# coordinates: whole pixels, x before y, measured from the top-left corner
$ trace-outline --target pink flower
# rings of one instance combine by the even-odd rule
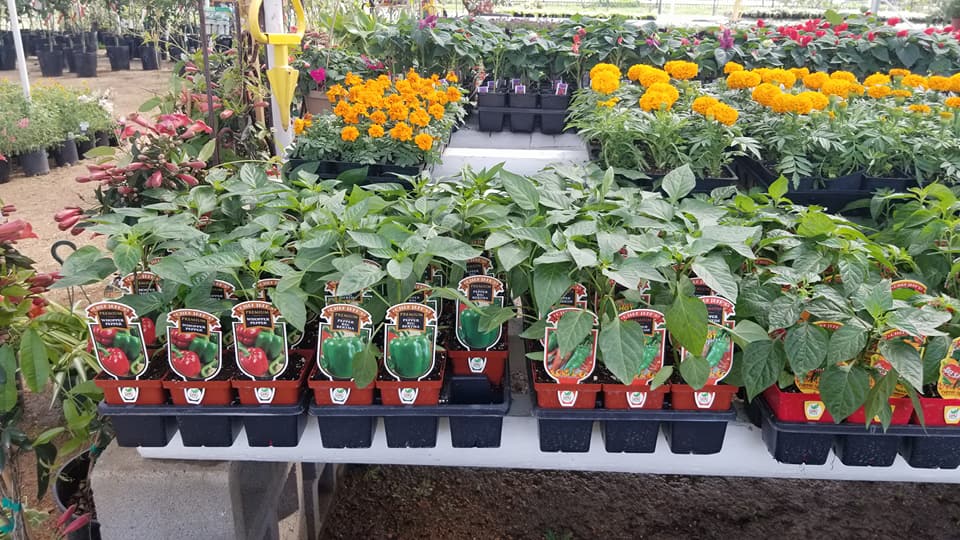
[[[871,31],[866,34],[866,36],[867,40],[872,42],[873,41],[875,40],[876,36],[877,35],[873,32]]]
[[[17,122],[18,127],[21,129],[25,129],[29,126],[30,122],[29,118],[23,117],[25,118],[23,118]]]
[[[931,35],[935,33],[936,31],[936,29],[932,27],[929,27],[925,29],[924,32],[926,35]]]
[[[887,20],[887,24],[890,26],[894,26],[900,23],[902,21],[897,17],[892,17]]]
[[[765,23],[762,19],[758,19],[756,25],[759,28],[763,28],[765,27]]]
[[[0,226],[0,242],[14,242],[17,240],[28,238],[39,238],[32,230],[32,226],[28,222],[18,219],[19,220],[9,221]]]
[[[907,37],[909,32],[907,31],[909,30],[901,30],[896,33],[897,37]]]
[[[326,74],[324,68],[320,67],[309,72],[310,75],[313,80],[318,86],[323,84],[326,78]]]

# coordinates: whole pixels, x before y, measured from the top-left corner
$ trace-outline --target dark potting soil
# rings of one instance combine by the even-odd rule
[[[291,381],[299,379],[305,362],[304,356],[294,352],[290,352],[288,358],[288,365],[284,372],[274,379],[278,381]]]
[[[955,538],[960,524],[960,499],[955,498],[955,487],[944,484],[879,483],[647,475],[608,473],[396,466],[351,466],[347,470],[320,538],[328,539],[385,538],[400,539],[540,539],[727,538],[750,539],[822,537],[834,538],[896,538],[909,529],[911,538]]]
[[[92,494],[89,485],[89,480],[86,478],[78,482],[79,488],[70,498],[66,506],[69,507],[76,504],[78,508],[73,512],[74,516],[81,516],[87,513],[91,513],[91,518],[96,521],[96,509],[92,498]]]

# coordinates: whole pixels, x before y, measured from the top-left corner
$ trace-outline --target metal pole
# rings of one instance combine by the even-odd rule
[[[875,16],[879,14],[880,0],[871,0],[870,5],[870,10]]]
[[[209,59],[209,38],[206,27],[205,6],[204,0],[198,0],[200,25],[199,23],[200,43],[202,49],[203,67],[205,79],[205,85],[208,109],[207,120],[208,125],[213,129],[213,136],[216,141],[212,158],[213,165],[219,164],[219,135],[216,123],[216,115],[213,107],[214,103]]]
[[[17,58],[17,64],[20,80],[24,95],[28,101],[31,99],[31,94],[26,61],[19,25],[17,8],[15,0],[7,0],[8,15],[10,21],[10,25],[14,41]]]
[[[271,93],[271,112],[275,135],[276,155],[283,156],[286,148],[291,144],[293,137],[291,126],[282,126],[280,118],[280,106],[275,97]],[[264,0],[263,4],[264,18],[264,29],[266,33],[286,33],[288,29],[284,29],[283,8],[283,0]],[[267,52],[268,67],[273,67],[275,63],[274,58],[274,48],[271,44],[266,46]]]

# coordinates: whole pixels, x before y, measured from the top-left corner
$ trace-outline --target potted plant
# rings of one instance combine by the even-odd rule
[[[949,18],[951,22],[951,26],[955,28],[960,27],[960,3],[955,1],[951,1],[946,4],[945,11],[945,15]]]
[[[18,156],[21,167],[25,175],[30,176],[49,174],[49,166],[46,149],[58,142],[57,125],[53,112],[34,104],[29,107],[28,113],[14,121],[17,129],[13,143],[13,150]]]
[[[335,85],[342,85],[347,73],[363,74],[367,69],[367,65],[359,55],[340,48],[326,46],[316,37],[308,35],[303,41],[301,53],[291,65],[300,71],[298,79],[298,89],[304,101],[306,112],[313,115],[327,114],[332,111],[331,101],[326,92]]]

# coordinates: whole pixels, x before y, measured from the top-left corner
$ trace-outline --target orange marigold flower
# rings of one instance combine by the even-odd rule
[[[891,68],[888,72],[891,77],[903,77],[911,74],[910,70],[899,68]]]
[[[945,101],[945,105],[951,108],[960,108],[960,97],[948,97]]]
[[[869,86],[867,90],[867,95],[872,98],[877,99],[881,99],[890,95],[891,95],[892,91],[890,87],[883,85]]]
[[[388,113],[391,120],[396,121],[404,121],[408,118],[409,112],[408,108],[402,104],[392,105],[388,110]]]
[[[411,112],[409,116],[409,122],[414,125],[422,128],[427,126],[430,122],[430,117],[426,110],[419,108]]]
[[[426,152],[432,148],[434,140],[432,136],[426,133],[419,133],[414,139],[415,144],[422,150]]]
[[[825,82],[830,79],[829,75],[823,72],[814,72],[804,77],[803,82],[804,86],[813,90],[820,90]]]
[[[450,83],[455,83],[459,82],[459,78],[458,77],[453,71],[449,71],[446,76],[445,80]]]
[[[744,66],[736,62],[730,61],[724,65],[723,73],[728,75],[737,72],[744,70]]]
[[[595,77],[600,73],[607,72],[613,75],[616,79],[620,79],[622,75],[618,67],[612,64],[606,63],[598,63],[590,70],[589,74],[591,79]]]
[[[338,104],[334,107],[333,111],[335,115],[341,117],[351,111],[351,108],[348,102],[342,100],[337,103]]]
[[[941,111],[939,114],[940,117],[947,120],[952,119],[954,115],[952,112],[948,111]]]
[[[387,117],[385,113],[381,110],[377,110],[371,113],[369,117],[371,121],[377,124],[382,124],[387,121]]]
[[[628,69],[627,76],[628,80],[633,81],[637,81],[640,75],[644,69],[649,67],[649,66],[638,64],[634,64]]]
[[[598,107],[602,107],[611,108],[615,106],[621,99],[618,97],[613,97],[604,101],[600,101],[597,103]]]
[[[428,113],[434,117],[438,121],[442,119],[445,113],[445,109],[441,104],[434,103],[428,107]]]
[[[929,114],[932,108],[927,105],[923,104],[912,104],[907,108],[912,112],[920,114]]]
[[[930,89],[941,92],[946,92],[951,90],[951,82],[950,78],[938,75],[934,75],[929,77],[927,81]]]
[[[951,85],[950,90],[955,93],[960,93],[960,73],[956,73],[950,77]]]
[[[619,78],[609,71],[601,71],[595,76],[591,78],[591,89],[601,94],[607,95],[617,90],[620,85]]]
[[[411,127],[407,124],[403,122],[398,122],[390,131],[390,136],[395,139],[404,142],[410,141],[413,135],[413,131]]]
[[[729,126],[733,125],[736,121],[738,117],[738,111],[732,107],[718,102],[706,111],[706,116],[713,119],[722,124]]]
[[[830,79],[825,81],[820,89],[823,94],[836,96],[846,99],[851,90],[851,84],[849,81],[841,79]]]
[[[820,92],[804,91],[797,95],[803,96],[810,100],[811,105],[813,109],[821,111],[829,106],[829,98]]]
[[[762,105],[771,106],[775,98],[782,93],[781,89],[777,86],[770,83],[762,83],[753,90],[752,95],[753,100]]]
[[[891,81],[891,77],[885,74],[879,73],[875,73],[865,78],[863,84],[868,87],[870,86],[883,85],[889,85]]]
[[[695,112],[701,114],[706,114],[709,109],[719,103],[717,99],[710,96],[699,96],[692,102],[691,109]]]
[[[349,71],[345,76],[344,81],[347,86],[354,86],[362,83],[363,79],[357,75]]]
[[[891,94],[893,97],[900,98],[907,98],[913,95],[910,90],[902,89],[892,90]]]
[[[789,68],[788,71],[793,74],[796,80],[801,80],[806,76],[810,74],[809,68],[803,67],[801,68]]]
[[[670,79],[670,75],[665,71],[657,68],[650,67],[642,71],[639,76],[638,80],[643,87],[648,88],[657,83],[669,83]]]
[[[666,62],[663,69],[673,78],[679,80],[688,80],[696,77],[699,67],[696,63],[679,60]]]
[[[368,135],[374,138],[379,138],[383,136],[385,132],[383,127],[378,124],[374,124],[369,127],[367,131]]]
[[[729,74],[726,80],[728,87],[732,89],[754,88],[761,83],[762,79],[760,75],[751,71],[736,71]]]
[[[462,97],[460,90],[456,87],[451,86],[447,88],[446,93],[447,100],[450,102],[455,102],[459,101]]]
[[[913,74],[906,75],[902,78],[901,83],[905,86],[912,88],[919,88],[928,87],[928,83],[927,78],[920,75]]]
[[[836,71],[830,74],[830,78],[836,80],[841,80],[857,84],[858,80],[854,74],[848,71],[839,70],[841,71]]]
[[[359,132],[357,128],[353,126],[347,126],[342,129],[340,135],[342,140],[349,142],[355,141],[359,136]]]
[[[789,71],[782,69],[767,69],[762,75],[762,80],[765,82],[779,84],[788,89],[794,85],[796,81],[796,77]]]

